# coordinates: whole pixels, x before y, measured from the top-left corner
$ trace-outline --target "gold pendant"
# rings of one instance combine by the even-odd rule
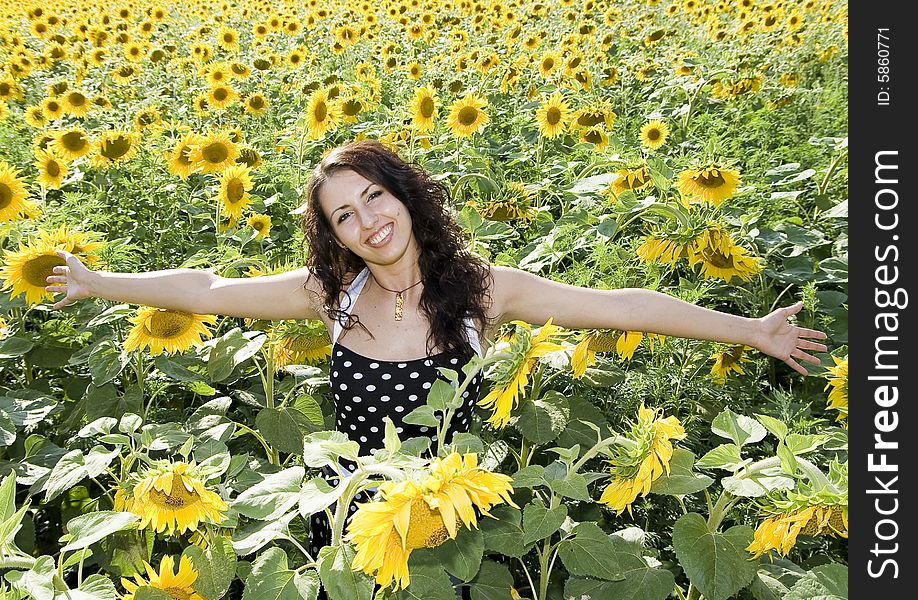
[[[401,321],[403,317],[403,300],[402,296],[400,292],[396,293],[395,310],[395,321]]]

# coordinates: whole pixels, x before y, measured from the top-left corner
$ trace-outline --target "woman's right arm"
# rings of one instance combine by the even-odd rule
[[[136,273],[124,273],[91,271],[76,256],[60,250],[57,254],[66,260],[66,266],[54,267],[52,276],[46,278],[50,285],[45,289],[54,293],[66,293],[66,297],[55,303],[52,308],[59,309],[83,298],[96,297],[114,301],[175,310],[198,314],[210,314],[271,320],[320,319],[318,283],[307,267],[276,275],[247,278],[225,278],[207,271],[184,268]]]

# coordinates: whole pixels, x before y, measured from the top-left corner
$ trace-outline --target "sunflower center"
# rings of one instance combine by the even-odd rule
[[[461,109],[458,116],[458,119],[461,125],[466,126],[471,126],[477,121],[479,113],[477,108],[469,106],[466,106]]]
[[[205,161],[214,164],[219,164],[224,162],[229,156],[229,151],[226,145],[220,142],[215,142],[207,145],[202,149],[202,155]]]
[[[259,96],[254,96],[250,98],[249,103],[250,107],[254,109],[260,109],[264,107],[264,99]]]
[[[361,103],[357,100],[349,100],[342,105],[342,109],[344,114],[349,117],[353,117],[360,113],[362,107]]]
[[[61,172],[60,166],[57,162],[53,160],[49,160],[45,166],[45,172],[51,177],[58,177]],[[3,190],[4,184],[0,184],[0,198],[1,200],[4,196]]]
[[[588,346],[588,350],[594,352],[602,352],[604,353],[613,351],[615,349],[618,336],[611,332],[601,332],[595,334],[592,336]]]
[[[126,155],[131,150],[131,142],[126,136],[118,136],[104,141],[101,147],[100,152],[101,155],[111,160],[116,160]]]
[[[705,188],[714,189],[722,187],[726,182],[723,176],[718,171],[716,174],[710,173],[702,173],[694,178],[695,183]]]
[[[47,285],[46,278],[52,274],[52,267],[66,265],[65,261],[56,255],[43,254],[32,259],[25,263],[22,270],[24,280],[31,285],[38,287],[43,288]]]
[[[74,92],[68,96],[68,101],[72,106],[79,107],[85,105],[87,101],[86,97],[83,94]]]
[[[559,124],[561,120],[562,115],[560,110],[556,107],[550,107],[546,113],[546,120],[549,125],[553,126]]]
[[[603,114],[596,112],[587,112],[580,116],[577,121],[578,125],[586,127],[591,127],[599,124],[603,122]]]
[[[292,352],[298,352],[309,351],[325,347],[330,343],[330,339],[326,334],[316,336],[311,336],[303,335],[284,339],[285,346]]]
[[[83,137],[82,132],[76,131],[68,132],[61,136],[60,140],[63,146],[70,152],[78,152],[84,149],[87,145],[88,141]]]
[[[428,118],[432,117],[435,108],[433,98],[429,97],[424,97],[420,103],[419,112],[424,118]]]
[[[178,311],[160,309],[152,317],[145,322],[145,328],[151,337],[162,338],[170,338],[177,337],[186,333],[190,328],[194,321],[194,317],[192,314]],[[172,495],[184,493],[188,496],[183,485],[176,486],[180,478],[175,478],[173,484]]]
[[[704,257],[705,261],[719,268],[726,269],[730,269],[734,268],[734,264],[732,255],[726,255],[709,247],[702,250],[702,256]]]
[[[172,587],[168,587],[163,590],[168,594],[170,598],[177,600],[190,600],[193,594],[186,588]]]
[[[602,134],[597,130],[593,129],[584,134],[584,139],[588,142],[598,145],[602,140]]]
[[[660,139],[661,133],[659,129],[653,128],[647,131],[647,139],[653,141]]]
[[[13,192],[10,186],[6,183],[0,182],[0,210],[5,209],[12,201],[13,196]]]
[[[228,203],[235,204],[242,200],[245,194],[245,188],[243,182],[238,178],[232,178],[226,185],[226,196]]]
[[[190,158],[191,149],[190,145],[186,145],[181,146],[176,154],[178,163],[184,166],[190,166],[193,162]]]
[[[438,510],[431,509],[425,501],[419,499],[411,504],[409,521],[410,525],[406,537],[406,549],[431,548],[438,546],[448,539],[449,535]]]
[[[213,90],[213,95],[214,99],[218,101],[222,101],[226,100],[228,96],[228,92],[226,88],[217,88]]]

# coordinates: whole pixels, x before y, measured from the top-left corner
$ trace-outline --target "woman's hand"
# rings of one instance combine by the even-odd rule
[[[799,312],[803,306],[802,301],[790,306],[776,309],[768,315],[759,319],[761,329],[755,347],[762,352],[783,361],[796,371],[804,375],[808,375],[806,368],[800,365],[797,360],[805,361],[817,365],[821,363],[819,359],[805,351],[827,352],[827,347],[823,344],[817,343],[804,338],[826,339],[827,335],[820,331],[798,327],[788,322],[788,318]]]
[[[55,266],[52,271],[55,275],[47,276],[46,281],[50,284],[57,284],[45,286],[46,291],[53,293],[65,293],[66,297],[52,305],[52,309],[59,309],[71,304],[78,300],[93,296],[88,285],[93,272],[84,266],[80,259],[65,250],[56,250],[57,255],[66,260],[66,265]]]

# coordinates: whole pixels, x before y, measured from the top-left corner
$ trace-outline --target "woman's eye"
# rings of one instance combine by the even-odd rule
[[[337,222],[339,224],[346,220],[350,215],[351,213],[347,212],[339,215]]]
[[[374,191],[368,195],[367,201],[369,202],[369,201],[374,199],[380,195],[382,193],[379,191]]]

